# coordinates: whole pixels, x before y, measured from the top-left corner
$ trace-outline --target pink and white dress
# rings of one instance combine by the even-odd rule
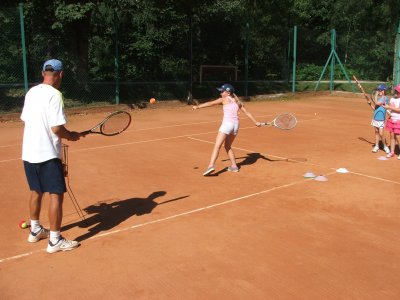
[[[233,97],[228,97],[229,102],[223,105],[223,110],[224,114],[222,123],[219,129],[219,131],[227,135],[237,135],[239,128],[239,121],[238,114],[239,106]]]
[[[385,129],[396,134],[400,134],[400,113],[392,111],[390,113],[390,118],[387,120]],[[390,99],[390,106],[393,106],[397,108],[400,108],[400,98],[394,98],[394,97]]]

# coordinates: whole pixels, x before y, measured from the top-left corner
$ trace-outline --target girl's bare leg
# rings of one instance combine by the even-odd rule
[[[397,138],[396,138],[394,133],[392,132],[390,132],[390,147],[391,153],[394,153],[395,151],[395,147],[396,143],[395,142]]]
[[[226,137],[224,146],[229,158],[231,162],[231,166],[233,167],[237,167],[236,163],[236,159],[233,151],[231,147],[236,137],[236,135],[231,134]]]
[[[218,132],[216,139],[216,140],[212,153],[209,165],[209,167],[215,166],[214,165],[218,157],[220,149],[227,137],[227,135],[221,132]]]
[[[375,127],[374,126],[375,134],[375,145],[379,147],[379,142],[381,139],[382,133],[381,135],[380,129],[379,129]]]
[[[384,149],[387,148],[388,145],[386,145],[384,134],[384,128],[379,128],[378,134],[379,132],[379,137],[382,142]]]

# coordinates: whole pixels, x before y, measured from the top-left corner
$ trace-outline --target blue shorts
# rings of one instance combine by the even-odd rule
[[[56,194],[62,194],[66,192],[66,187],[63,169],[62,163],[60,159],[56,158],[40,163],[30,163],[23,160],[26,177],[31,191],[36,191],[42,193],[46,192]]]

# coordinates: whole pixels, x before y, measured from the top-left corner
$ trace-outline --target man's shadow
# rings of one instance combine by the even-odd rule
[[[189,196],[184,196],[172,199],[159,203],[154,200],[165,195],[165,191],[152,192],[147,198],[132,198],[111,203],[102,203],[95,205],[88,206],[83,210],[91,217],[86,217],[85,220],[63,226],[61,230],[64,231],[72,228],[78,226],[82,228],[89,228],[88,232],[76,238],[75,240],[80,241],[88,239],[103,231],[110,230],[129,218],[134,215],[140,216],[146,214],[150,214],[153,210],[153,209],[159,205],[187,198]]]

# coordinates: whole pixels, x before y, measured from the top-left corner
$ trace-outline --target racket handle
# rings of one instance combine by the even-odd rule
[[[84,136],[90,133],[91,131],[92,130],[88,130],[80,132],[81,135]]]
[[[266,122],[262,122],[260,126],[271,126],[272,124],[273,123]]]

